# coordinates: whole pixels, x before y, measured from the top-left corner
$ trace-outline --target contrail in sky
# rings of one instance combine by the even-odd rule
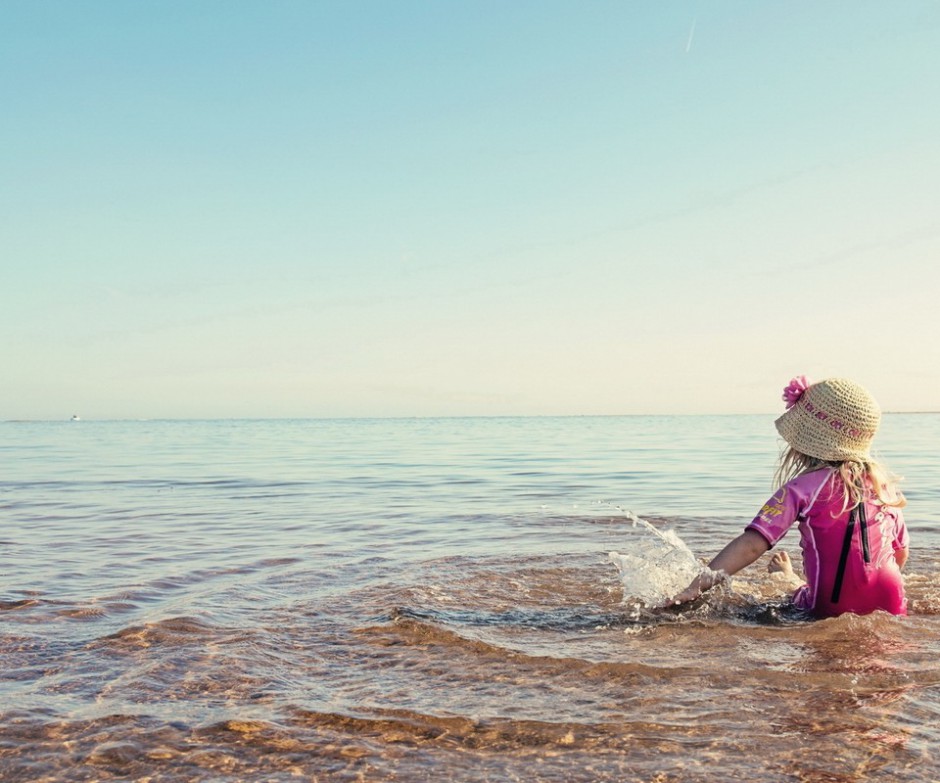
[[[685,51],[687,54],[690,51],[695,31],[696,24],[696,20],[693,19]]]

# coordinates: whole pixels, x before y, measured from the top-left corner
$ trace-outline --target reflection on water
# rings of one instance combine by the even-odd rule
[[[393,422],[171,422],[2,425],[6,474],[0,483],[4,543],[0,592],[0,776],[4,781],[75,780],[269,781],[292,780],[798,781],[937,780],[938,696],[940,521],[922,509],[938,489],[925,479],[937,467],[934,453],[905,454],[911,499],[908,516],[914,541],[908,584],[912,617],[842,617],[813,623],[786,606],[787,587],[757,566],[688,608],[660,610],[631,601],[652,578],[630,564],[649,563],[666,540],[686,542],[699,557],[709,557],[764,501],[769,479],[761,463],[768,419],[752,416],[682,420],[662,419],[484,420]],[[734,490],[722,489],[718,464],[734,468]],[[614,507],[632,508],[653,523],[654,533]],[[925,417],[916,426],[940,429],[940,417]],[[606,553],[626,555],[619,574]],[[901,416],[894,433],[913,426]]]

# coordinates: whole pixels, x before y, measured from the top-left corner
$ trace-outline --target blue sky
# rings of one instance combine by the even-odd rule
[[[278,2],[7,2],[0,8],[0,253],[4,278],[0,293],[0,418],[249,417],[773,412],[791,375],[849,375],[868,386],[888,410],[940,410],[940,324],[934,303],[940,286],[940,5],[936,2]]]

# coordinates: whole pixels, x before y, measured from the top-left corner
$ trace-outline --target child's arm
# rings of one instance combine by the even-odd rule
[[[908,547],[904,547],[894,551],[894,557],[896,561],[899,568],[903,568],[908,558],[909,552]]]
[[[710,562],[708,567],[711,572],[723,572],[728,575],[732,575],[754,562],[770,548],[770,544],[761,534],[751,530],[746,530],[731,542]],[[718,581],[718,573],[702,573],[686,589],[674,597],[673,604],[680,604],[693,600],[710,588]]]

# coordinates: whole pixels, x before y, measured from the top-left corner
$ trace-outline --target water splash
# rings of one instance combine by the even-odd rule
[[[686,587],[698,575],[707,569],[701,564],[682,539],[672,530],[660,530],[650,523],[640,518],[630,511],[619,509],[630,520],[632,529],[638,533],[630,537],[629,550],[625,552],[609,552],[609,559],[618,569],[623,589],[625,603],[649,607],[660,606]]]

